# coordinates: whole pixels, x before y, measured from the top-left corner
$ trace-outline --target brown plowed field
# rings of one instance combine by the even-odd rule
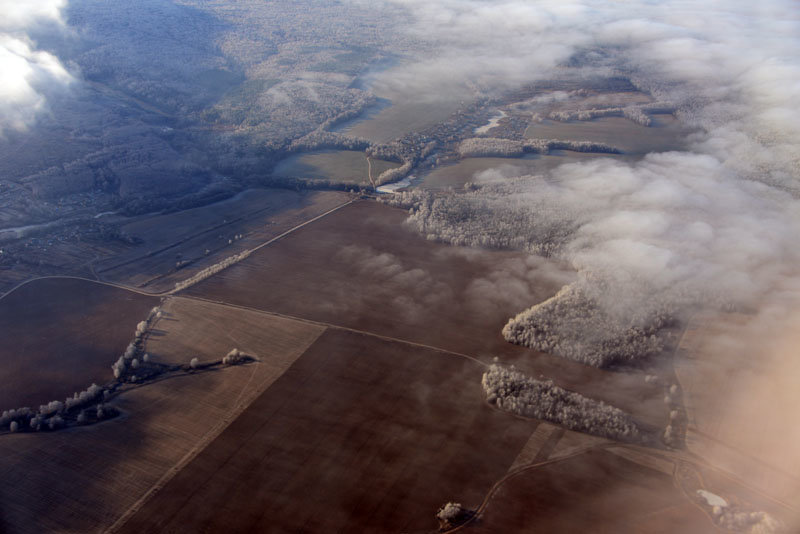
[[[63,400],[75,392],[86,389],[92,382],[103,384],[113,378],[110,366],[124,351],[128,343],[133,339],[137,323],[146,318],[149,310],[159,303],[159,299],[145,296],[101,284],[75,279],[40,279],[20,287],[0,301],[0,384],[0,411],[25,406],[36,408],[41,404],[54,400]]]
[[[551,377],[560,384],[626,409],[651,424],[663,426],[667,416],[660,388],[643,383],[643,374],[606,372],[507,343],[500,332],[509,317],[553,295],[572,275],[544,259],[515,252],[470,249],[431,242],[403,224],[407,212],[374,202],[356,202],[260,250],[243,261],[188,289],[186,294],[329,323],[469,354],[489,362],[494,355],[507,363],[514,363],[530,375]]]
[[[348,200],[348,195],[342,192],[316,191],[300,192],[276,189],[250,189],[226,200],[205,206],[163,215],[145,217],[121,227],[125,233],[143,239],[142,243],[120,254],[97,263],[95,269],[102,279],[144,288],[150,292],[171,290],[176,282],[187,279],[200,270],[225,258],[256,246],[271,238]],[[176,271],[177,261],[192,262]],[[243,235],[242,239],[233,239],[237,235]]]
[[[124,525],[123,532],[397,532],[436,528],[434,513],[449,499],[476,506],[495,480],[503,476],[537,424],[494,410],[484,403],[479,381],[483,367],[469,359],[331,328],[211,444]]]
[[[153,348],[159,361],[183,361],[189,353],[203,361],[215,360],[233,347],[242,348],[259,358],[259,362],[211,371],[180,374],[148,384],[131,388],[110,402],[122,411],[121,417],[99,424],[46,433],[7,434],[0,436],[0,532],[40,534],[46,532],[101,532],[111,526],[157,485],[166,481],[220,432],[279,376],[323,332],[322,328],[255,312],[172,298],[164,307],[167,313],[157,324],[158,335],[149,339],[147,349]]]
[[[510,479],[495,493],[482,517],[464,532],[487,534],[528,533],[656,534],[706,534],[717,531],[707,515],[692,503],[673,484],[672,477],[601,450],[592,450],[575,457],[559,461],[530,470]]]

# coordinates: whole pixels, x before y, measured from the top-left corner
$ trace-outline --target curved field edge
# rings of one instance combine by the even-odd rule
[[[167,476],[199,451],[281,374],[316,340],[325,328],[258,313],[172,296],[163,306],[164,314],[146,347],[158,362],[187,361],[189,357],[197,357],[202,361],[218,360],[235,346],[257,357],[259,363],[224,368],[218,371],[188,374],[132,388],[112,402],[126,415],[101,424],[50,433],[9,434],[0,439],[0,471],[4,476],[0,488],[0,530],[15,532],[74,531],[101,531],[110,527]]]

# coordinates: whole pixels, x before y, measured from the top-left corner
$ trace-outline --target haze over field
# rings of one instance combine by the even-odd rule
[[[512,214],[533,225],[519,230],[530,235],[571,220],[571,232],[556,239],[556,255],[567,258],[582,275],[578,284],[613,322],[638,325],[664,311],[684,316],[703,306],[746,310],[752,314],[744,327],[715,340],[718,352],[746,355],[757,375],[740,392],[729,392],[731,409],[744,414],[740,425],[751,425],[767,411],[775,429],[784,426],[793,438],[761,442],[761,457],[776,465],[798,465],[798,439],[790,421],[799,400],[795,387],[771,388],[785,377],[797,378],[796,328],[800,306],[800,251],[797,246],[800,229],[800,111],[795,104],[800,100],[800,15],[794,2],[623,2],[398,2],[414,12],[416,36],[434,36],[443,53],[431,60],[400,69],[385,83],[413,85],[417,91],[432,92],[457,80],[475,80],[486,92],[560,75],[565,62],[576,61],[584,73],[623,72],[658,99],[673,103],[681,120],[699,130],[690,137],[689,152],[652,153],[637,162],[596,160],[564,165],[543,176],[518,177],[506,171],[483,171],[473,179],[480,188],[461,200],[479,213],[487,226]],[[550,324],[564,336],[605,341],[612,335],[605,322],[595,326],[603,331],[571,330],[572,325]],[[427,232],[453,239],[446,226],[435,213],[416,223]],[[534,310],[518,319],[522,331],[543,320]],[[458,225],[456,232],[491,234],[491,228]],[[773,389],[769,401],[760,392]],[[719,373],[730,372],[722,362]]]
[[[131,308],[118,296],[134,290],[144,300],[160,296],[177,319],[152,310],[130,344],[104,359],[116,336],[92,346],[92,365],[115,370],[91,395],[137,418],[137,397],[156,375],[186,373],[186,392],[198,369],[227,393],[216,429],[180,441],[182,464],[166,459],[145,481],[97,514],[117,525],[166,525],[162,510],[174,508],[170,521],[205,503],[173,500],[160,506],[154,492],[180,496],[204,468],[215,469],[236,444],[251,406],[270,406],[281,397],[270,386],[300,383],[336,340],[329,365],[344,375],[321,375],[299,403],[306,421],[315,421],[317,397],[335,404],[351,379],[366,395],[377,393],[368,351],[386,349],[381,365],[415,385],[415,350],[431,351],[428,376],[413,388],[460,391],[430,411],[419,436],[438,444],[434,430],[458,398],[499,428],[510,412],[527,418],[514,423],[513,448],[487,459],[497,484],[490,489],[444,469],[435,475],[484,503],[467,510],[426,488],[425,507],[439,499],[456,523],[491,510],[491,499],[514,470],[592,450],[597,466],[625,463],[603,457],[614,446],[646,456],[647,477],[621,477],[608,491],[623,501],[631,480],[666,480],[669,489],[649,488],[697,511],[701,523],[740,532],[794,532],[764,512],[780,508],[792,522],[800,496],[800,432],[793,423],[800,398],[800,7],[795,0],[623,1],[579,0],[339,0],[215,1],[0,0],[0,307],[64,282],[117,286],[81,316],[52,322],[51,340],[63,335],[64,365],[78,347],[80,324],[107,307]],[[278,331],[316,329],[241,404],[220,355],[232,347],[200,343],[181,318],[211,322],[222,332],[233,316],[248,318],[235,334],[243,338],[263,320]],[[379,392],[380,435],[330,408],[330,435],[364,432],[377,457],[407,420],[394,424],[390,408],[406,399],[397,413],[419,413],[427,400],[403,391],[390,399]],[[0,442],[19,430],[70,427],[87,423],[55,400],[24,426],[31,410],[3,414]],[[412,493],[409,480],[381,479],[374,463],[354,453],[361,446],[343,438],[337,444],[352,454],[360,477],[384,481],[395,499]],[[34,347],[16,309],[0,313],[16,336],[0,359]],[[272,424],[294,428],[294,408],[285,405],[278,421],[265,422],[247,439],[293,448],[271,432]],[[321,512],[334,530],[379,522],[341,513],[338,493]],[[261,337],[243,365],[271,365],[284,351]],[[736,491],[725,506],[704,504],[705,479]],[[298,462],[310,481],[325,474],[289,455],[275,465],[291,481]],[[314,515],[291,515],[304,504],[295,498],[282,525],[313,524]],[[43,499],[36,509],[48,526],[62,519]],[[470,415],[461,411],[449,424],[466,437]],[[170,365],[148,361],[146,347],[161,347]],[[267,484],[234,469],[220,478],[243,477],[260,492]],[[19,495],[0,483],[0,531],[6,525],[2,497]],[[25,363],[46,360],[41,353],[18,359],[14,373],[25,373]],[[478,465],[485,444],[462,445]],[[159,440],[150,425],[137,422],[142,440]],[[23,506],[8,524],[24,524],[33,512]],[[50,394],[55,373],[43,378],[37,396]],[[227,436],[210,455],[202,452],[215,435]],[[110,445],[108,467],[98,459],[97,472],[118,467]],[[111,433],[120,420],[109,420],[91,431]],[[414,450],[392,451],[414,466]],[[397,515],[391,525],[425,525]],[[402,509],[410,516],[418,503],[403,499]],[[20,384],[38,381],[36,368]],[[717,467],[734,477],[714,479]],[[487,530],[512,527],[487,521]]]

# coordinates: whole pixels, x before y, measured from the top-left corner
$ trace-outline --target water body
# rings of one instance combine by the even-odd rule
[[[475,128],[474,131],[475,134],[484,134],[488,132],[499,124],[499,121],[506,117],[508,115],[503,111],[499,110],[496,115],[491,118],[488,123],[482,126]]]
[[[410,186],[412,182],[415,178],[414,176],[409,176],[399,181],[377,187],[376,190],[379,193],[390,194],[394,194],[401,190]]]

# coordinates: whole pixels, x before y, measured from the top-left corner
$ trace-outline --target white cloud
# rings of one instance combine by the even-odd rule
[[[0,135],[6,129],[23,130],[29,127],[35,120],[37,115],[46,109],[48,92],[54,89],[62,88],[73,81],[71,74],[67,71],[57,57],[48,52],[37,49],[35,42],[28,36],[31,30],[42,24],[51,24],[62,25],[61,11],[65,5],[65,0],[38,0],[34,2],[22,2],[15,0],[0,0],[0,71],[3,75],[0,79]]]

